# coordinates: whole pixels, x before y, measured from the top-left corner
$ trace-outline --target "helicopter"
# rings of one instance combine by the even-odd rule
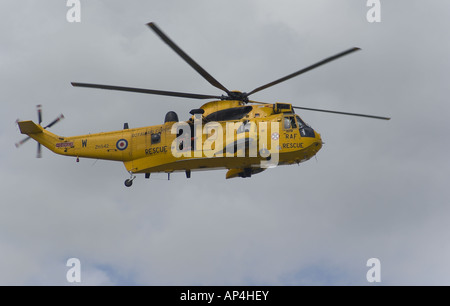
[[[166,35],[153,21],[146,25],[190,66],[213,86],[225,93],[221,95],[212,95],[86,83],[72,82],[72,86],[79,87],[131,92],[203,100],[212,100],[189,112],[191,116],[188,121],[180,121],[176,112],[168,111],[162,124],[131,129],[126,122],[121,130],[68,137],[60,136],[46,130],[62,119],[62,115],[46,126],[41,126],[42,119],[41,106],[38,104],[38,124],[31,121],[17,121],[21,133],[29,136],[15,145],[18,147],[31,137],[38,142],[38,157],[41,157],[41,145],[58,154],[75,157],[77,162],[82,158],[109,160],[123,162],[130,176],[124,183],[126,187],[130,187],[137,174],[144,174],[146,179],[150,178],[151,173],[167,173],[169,179],[172,172],[185,172],[187,178],[191,177],[191,171],[223,169],[227,169],[226,179],[241,177],[248,178],[265,170],[280,165],[298,164],[313,158],[322,147],[323,143],[320,134],[307,124],[303,120],[294,110],[297,109],[385,120],[391,120],[387,117],[295,106],[288,103],[269,103],[250,100],[249,96],[314,69],[325,64],[360,50],[360,48],[354,47],[324,59],[314,64],[247,92],[229,90],[205,70]]]

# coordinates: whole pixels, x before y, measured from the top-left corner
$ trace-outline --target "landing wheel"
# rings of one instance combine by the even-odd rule
[[[136,178],[131,171],[129,171],[130,177],[130,179],[126,179],[124,183],[125,186],[127,187],[131,187],[134,179]]]
[[[124,183],[126,187],[131,187],[133,182],[133,180],[131,179],[126,179]]]

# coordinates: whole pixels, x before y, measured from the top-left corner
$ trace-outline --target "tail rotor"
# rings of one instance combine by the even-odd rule
[[[64,118],[63,114],[60,114],[57,118],[43,128],[46,129],[51,127]],[[42,121],[42,105],[40,104],[36,106],[37,108],[38,120],[38,124],[41,125]],[[36,157],[41,159],[42,155],[42,147],[40,143],[38,141],[37,148],[37,153]],[[31,137],[28,136],[15,144],[16,147],[18,148],[30,139]],[[16,123],[20,120],[18,119],[17,118]]]

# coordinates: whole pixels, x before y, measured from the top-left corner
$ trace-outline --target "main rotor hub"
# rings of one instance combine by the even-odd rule
[[[236,91],[230,91],[228,95],[229,96],[222,95],[221,98],[223,100],[236,100],[241,101],[245,103],[247,103],[249,102],[248,98],[248,94],[244,92]]]

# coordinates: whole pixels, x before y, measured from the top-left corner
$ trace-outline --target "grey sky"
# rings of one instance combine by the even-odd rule
[[[66,260],[76,256],[82,263],[82,284],[207,285],[366,285],[367,259],[374,257],[381,259],[382,285],[450,285],[449,200],[449,147],[448,136],[450,49],[450,3],[446,1],[381,1],[381,23],[368,23],[366,1],[303,0],[299,1],[81,1],[81,23],[67,23],[65,1],[5,1],[0,2],[0,98],[2,102],[0,138],[1,191],[0,216],[0,285],[66,284]],[[43,104],[44,124],[63,112],[66,118],[51,129],[54,133],[67,136],[121,129],[125,121],[134,127],[162,124],[166,112],[174,109],[182,120],[187,120],[189,110],[201,106],[202,101],[70,87],[74,81],[222,95],[186,64],[145,25],[152,20],[184,50],[227,88],[247,91],[357,45],[363,50],[252,96],[255,101],[287,102],[300,106],[391,116],[391,122],[303,111],[298,114],[322,135],[325,145],[315,158],[298,166],[276,167],[248,179],[225,180],[225,171],[195,172],[188,181],[183,174],[173,175],[168,182],[165,175],[154,175],[149,181],[140,176],[129,189],[122,185],[128,175],[121,163],[62,157],[43,149],[43,159],[36,159],[36,143],[31,141],[17,150],[13,144],[22,138],[15,125],[16,118],[36,120],[35,104]]]

